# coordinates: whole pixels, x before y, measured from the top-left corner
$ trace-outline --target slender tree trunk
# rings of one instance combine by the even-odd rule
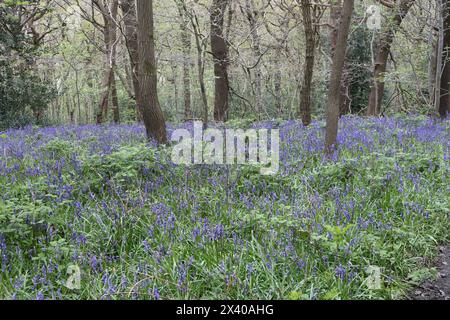
[[[191,41],[191,35],[188,29],[189,20],[186,18],[186,14],[182,8],[179,9],[181,19],[180,26],[182,48],[183,56],[183,86],[184,108],[184,116],[185,120],[192,118],[191,103],[191,80],[190,76],[191,64],[191,58],[190,60],[192,42]]]
[[[137,27],[137,21],[135,0],[121,0],[121,7],[123,14],[124,27],[125,31],[126,44],[130,60],[130,64],[132,73],[132,80],[134,93],[134,97],[136,102],[136,108],[137,120],[141,120],[142,116],[139,109],[139,106],[142,105],[140,98],[141,97],[140,92],[139,77],[138,72],[139,68],[138,64],[139,60],[138,50]]]
[[[137,31],[138,37],[139,75],[140,93],[141,97],[139,99],[141,103],[140,107],[147,133],[149,139],[154,138],[158,143],[163,144],[167,143],[167,137],[165,121],[158,99],[157,92],[157,71],[155,55],[154,32],[153,7],[153,0],[136,0],[138,23]]]
[[[81,104],[80,97],[79,80],[79,73],[78,69],[75,69],[75,86],[77,99],[78,117],[78,124],[80,124],[82,120],[81,115]]]
[[[205,61],[204,57],[205,51],[203,43],[201,37],[200,29],[200,25],[197,16],[193,13],[188,15],[194,32],[195,41],[197,52],[197,66],[199,85],[203,108],[202,109],[203,123],[206,128],[209,120],[209,109],[207,96],[205,83],[204,81]],[[183,8],[186,15],[186,8]]]
[[[278,116],[281,117],[283,116],[282,95],[282,76],[281,67],[282,67],[280,59],[276,59],[275,66],[276,69],[274,73],[274,85],[275,105]],[[279,58],[281,55],[281,49],[280,51],[280,55],[278,55]]]
[[[343,70],[345,62],[347,46],[352,16],[354,8],[354,0],[344,0],[340,22],[338,30],[337,41],[332,63],[330,87],[329,91],[327,107],[326,140],[325,138],[325,153],[329,158],[334,152],[337,141],[339,114],[340,116],[339,104],[341,96],[341,82]]]
[[[179,90],[177,81],[178,75],[178,70],[177,65],[173,64],[171,67],[172,73],[172,79],[169,81],[172,83],[173,87],[173,102],[172,104],[175,111],[175,115],[178,116],[178,106],[179,94]]]
[[[110,10],[108,17],[110,21],[109,25],[110,27],[111,47],[111,51],[110,62],[112,71],[111,88],[111,98],[113,109],[113,120],[115,124],[120,123],[120,115],[118,98],[117,91],[116,79],[115,74],[117,67],[117,26],[116,24],[118,12],[118,0],[112,0]]]
[[[330,11],[330,22],[331,30],[330,34],[331,52],[331,56],[333,56],[338,42],[338,26],[340,22],[342,11],[342,0],[338,0],[332,3]],[[348,113],[350,108],[349,107],[350,101],[348,93],[349,91],[349,84],[348,73],[346,63],[344,60],[344,64],[341,81],[340,88],[339,110],[340,115]]]
[[[439,35],[437,32],[438,38],[435,37],[436,34],[433,31],[430,36],[429,44],[431,48],[431,52],[429,61],[428,66],[428,74],[429,78],[428,81],[429,101],[430,105],[435,105],[436,93],[436,79],[438,64],[438,54],[439,40]]]
[[[396,31],[397,31],[412,5],[415,0],[401,0],[398,9],[398,11],[394,16],[391,22],[381,36],[379,41],[378,48],[375,59],[375,64],[373,72],[374,80],[374,84],[369,97],[369,103],[367,111],[367,116],[375,116],[381,113],[381,106],[384,94],[384,86],[385,88],[384,80],[387,67],[387,63]]]
[[[56,106],[56,117],[58,120],[58,122],[61,122],[61,99],[62,98],[58,97],[55,103],[56,103],[55,108]]]
[[[110,66],[110,33],[109,22],[105,18],[105,25],[103,31],[106,50],[105,60],[105,72],[102,84],[103,92],[101,96],[97,112],[96,119],[97,124],[102,124],[107,116],[109,101],[109,97],[112,80],[112,76],[113,74],[112,70]]]
[[[116,22],[118,11],[118,0],[113,0],[110,5],[109,9],[97,2],[95,2],[102,15],[104,22],[104,27],[103,31],[105,43],[106,63],[105,73],[103,83],[104,92],[101,97],[97,114],[97,123],[99,124],[103,123],[107,116],[109,101],[109,95],[112,94],[113,114],[113,119],[115,122],[119,122],[119,109],[116,88],[115,77],[114,73],[116,68],[117,36],[116,28],[117,30]]]
[[[213,56],[214,65],[215,85],[214,121],[224,122],[227,121],[227,117],[229,109],[229,93],[228,70],[229,61],[228,60],[228,46],[224,37],[224,16],[226,7],[228,3],[228,0],[213,0],[211,8],[211,49]]]
[[[442,10],[443,6],[443,0],[436,0],[437,4],[437,9],[438,33],[436,50],[436,70],[434,82],[434,105],[437,112],[439,111],[440,103],[440,93],[441,95],[440,89],[440,85],[443,68],[442,68],[444,61],[443,62],[444,40],[444,26]]]
[[[113,108],[113,122],[116,124],[120,123],[120,114],[118,96],[116,82],[115,76],[115,72],[112,73],[111,92],[111,97]]]
[[[350,74],[346,62],[344,62],[344,66],[342,74],[341,85],[341,89],[340,110],[340,116],[344,115],[349,114],[351,113],[351,109],[350,88],[349,84],[350,80]]]
[[[303,20],[304,27],[306,40],[306,59],[304,71],[303,87],[302,87],[300,103],[300,112],[303,124],[306,126],[310,125],[312,120],[311,114],[312,106],[312,83],[314,70],[315,56],[315,42],[314,29],[312,19],[311,0],[301,0]]]
[[[261,47],[260,43],[261,41],[260,36],[258,30],[258,26],[257,21],[259,14],[256,9],[253,0],[245,0],[247,20],[249,21],[250,33],[252,40],[252,50],[254,58],[254,83],[255,105],[255,111],[259,119],[261,118],[262,110],[262,79],[261,62],[260,64],[261,56]]]
[[[93,115],[91,112],[93,111],[91,110],[95,110],[95,97],[93,93],[94,83],[93,75],[93,71],[90,69],[87,70],[86,81],[87,86],[89,89],[89,93],[86,98],[87,98],[87,102],[85,106],[86,119],[86,123],[89,124]]]
[[[286,49],[286,45],[289,34],[289,20],[286,16],[283,22],[280,26],[280,30],[282,31],[282,36],[278,37],[277,35],[272,33],[266,22],[265,22],[267,30],[277,42],[276,47],[276,53],[275,58],[273,62],[275,66],[274,77],[274,86],[275,104],[278,116],[282,118],[284,110],[282,102],[283,104],[283,86],[282,88],[283,65],[282,61],[283,61],[284,50]]]
[[[206,87],[204,79],[205,62],[204,59],[204,52],[201,47],[202,46],[197,46],[198,50],[197,49],[198,59],[197,65],[198,69],[199,84],[201,93],[203,108],[203,113],[202,111],[204,124],[206,127],[209,121],[209,108],[207,96]],[[199,44],[200,43],[198,34],[196,34],[196,40]]]
[[[68,115],[68,119],[69,119],[71,125],[74,125],[75,123],[74,117],[75,111],[74,113],[75,105],[74,103],[73,106],[69,96],[67,96],[66,99]]]
[[[109,101],[110,90],[112,81],[113,72],[110,70],[108,70],[102,85],[105,91],[102,93],[99,105],[97,112],[96,120],[97,124],[103,124],[108,115]]]
[[[450,113],[450,97],[449,99],[450,91],[450,0],[442,0],[443,7],[442,11],[443,19],[442,17],[443,23],[444,32],[443,41],[443,52],[442,56],[443,64],[443,68],[441,77],[440,82],[440,90],[439,113],[441,119],[445,119]]]

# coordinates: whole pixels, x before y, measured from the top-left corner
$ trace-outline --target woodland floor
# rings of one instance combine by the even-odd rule
[[[411,299],[414,300],[450,300],[450,246],[445,247],[441,247],[439,256],[436,261],[436,267],[438,270],[438,275],[437,279],[430,281],[424,283],[416,288]]]
[[[172,161],[172,149],[147,143],[144,126],[138,125],[31,127],[0,132],[0,284],[0,299],[77,300],[352,300],[439,300],[450,299],[450,123],[423,117],[403,117],[375,118],[343,117],[340,122],[338,151],[332,162],[323,157],[323,122],[315,122],[307,128],[297,121],[275,121],[256,123],[245,120],[227,124],[231,128],[279,129],[279,173],[271,176],[260,175],[260,167],[211,165],[191,166],[175,165]],[[168,126],[169,137],[176,129],[184,129],[192,135],[194,129],[192,123]]]

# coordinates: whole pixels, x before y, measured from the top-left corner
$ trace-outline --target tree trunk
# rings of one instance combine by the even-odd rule
[[[113,108],[113,122],[116,124],[120,123],[120,115],[118,97],[117,88],[116,83],[115,74],[113,71],[112,75],[111,92],[111,97]]]
[[[138,50],[137,27],[137,22],[135,0],[121,0],[121,7],[123,14],[124,27],[125,31],[126,44],[129,56],[132,73],[132,80],[134,93],[134,97],[136,102],[136,107],[137,119],[141,120],[142,116],[139,109],[139,106],[142,105],[140,98],[141,97],[140,92],[139,77],[138,72],[139,68],[138,64],[139,60]]]
[[[341,91],[340,104],[339,102],[340,108],[340,116],[345,115],[351,113],[351,109],[350,88],[349,84],[350,80],[350,76],[346,61],[345,63],[344,61],[344,66],[342,74],[341,83]]]
[[[207,126],[209,119],[209,109],[207,96],[206,87],[204,79],[204,72],[205,68],[204,51],[200,44],[200,39],[198,34],[196,34],[197,50],[197,56],[198,54],[197,61],[198,73],[200,90],[202,99],[203,109],[203,113],[202,111],[203,117],[204,125]]]
[[[157,94],[157,72],[155,56],[154,31],[153,8],[153,0],[136,0],[138,24],[137,30],[138,38],[139,73],[140,95],[140,107],[147,133],[149,139],[155,139],[158,143],[163,144],[168,143],[164,116],[160,107]]]
[[[227,118],[229,106],[229,93],[228,70],[229,61],[228,60],[228,46],[224,37],[223,28],[224,30],[224,16],[226,7],[228,3],[228,0],[213,0],[211,8],[211,48],[214,64],[215,86],[214,121],[225,122]]]
[[[250,30],[250,34],[252,39],[252,50],[254,58],[254,83],[255,105],[255,111],[259,119],[261,118],[262,108],[262,77],[261,64],[260,62],[262,53],[261,55],[260,34],[259,36],[257,21],[259,13],[258,13],[252,0],[246,0],[246,11],[247,19],[249,23]]]
[[[340,112],[339,105],[341,94],[341,82],[343,70],[345,62],[347,46],[350,28],[351,20],[354,8],[354,0],[344,0],[340,22],[338,30],[336,46],[333,59],[330,84],[327,107],[326,139],[325,140],[325,153],[329,158],[334,152],[337,141],[339,114]]]
[[[118,0],[112,0],[109,10],[97,3],[97,6],[102,14],[104,22],[104,27],[103,31],[105,43],[106,63],[105,74],[103,84],[104,91],[101,97],[97,114],[97,124],[100,124],[104,122],[107,116],[109,101],[109,95],[112,94],[113,114],[113,118],[114,122],[119,122],[119,110],[116,87],[115,78],[114,74],[116,67],[117,37],[116,28],[117,30],[116,22],[118,10]]]
[[[443,52],[442,56],[443,64],[443,68],[441,77],[440,82],[440,91],[439,110],[439,114],[441,119],[445,119],[450,112],[450,100],[449,96],[450,92],[450,0],[442,0],[443,7],[442,11],[443,19],[442,17],[443,23],[444,32],[443,43]]]
[[[305,63],[303,85],[301,93],[300,106],[300,112],[303,124],[306,126],[310,125],[312,120],[311,114],[312,106],[312,83],[314,70],[315,56],[315,42],[314,29],[312,21],[311,0],[301,0],[303,20],[304,24],[304,28],[306,40],[306,59]]]
[[[101,95],[96,117],[96,124],[102,124],[107,116],[109,101],[109,97],[110,89],[112,81],[112,74],[113,76],[112,70],[110,67],[110,61],[109,57],[110,49],[110,37],[109,30],[110,32],[109,23],[105,18],[105,25],[103,31],[104,38],[106,51],[105,62],[105,72],[102,84],[103,92]]]
[[[111,63],[112,74],[111,85],[111,97],[113,109],[113,120],[115,124],[120,123],[120,115],[118,98],[115,74],[117,67],[117,26],[116,24],[118,12],[118,0],[114,0],[111,2],[110,13],[108,17],[110,20],[109,27],[110,25],[111,49],[111,57],[110,55]]]
[[[78,124],[81,124],[81,106],[80,95],[79,82],[79,78],[78,69],[75,68],[75,86],[77,99],[78,117]]]
[[[436,79],[438,64],[438,50],[440,38],[439,33],[434,33],[434,32],[430,34],[429,46],[430,44],[431,50],[430,59],[428,65],[428,77],[429,77],[428,81],[429,101],[430,105],[435,105],[436,93]],[[436,34],[439,36],[435,40],[436,35]]]
[[[182,7],[179,10],[181,22],[180,23],[181,41],[182,45],[183,59],[183,85],[184,107],[184,116],[185,120],[192,118],[191,103],[191,80],[190,76],[191,62],[190,56],[191,52],[191,35],[188,29],[189,20],[186,18],[186,14]]]
[[[86,84],[89,89],[89,93],[87,97],[86,96],[87,100],[85,107],[86,119],[86,124],[90,123],[91,119],[93,115],[91,110],[95,110],[95,95],[93,94],[94,82],[93,75],[93,71],[90,69],[87,70],[86,80]]]
[[[383,99],[385,86],[384,81],[387,65],[388,58],[390,53],[395,34],[412,5],[415,0],[401,0],[398,8],[398,12],[393,17],[391,22],[387,26],[387,30],[384,31],[379,41],[378,48],[375,59],[375,64],[373,72],[374,80],[374,84],[369,97],[369,103],[367,111],[367,116],[375,116],[381,113],[381,104]]]
[[[106,90],[102,93],[99,105],[97,112],[96,121],[97,124],[101,124],[104,123],[105,119],[106,119],[108,114],[109,98],[110,91],[112,80],[113,72],[110,71],[112,70],[108,70],[107,74],[105,76],[102,87]]]
[[[205,46],[206,42],[202,42],[200,30],[200,25],[197,17],[194,12],[189,13],[189,17],[194,33],[195,41],[197,52],[197,66],[199,85],[203,108],[202,109],[203,123],[206,128],[209,120],[209,109],[206,88],[204,80],[205,62],[204,56],[205,52]],[[187,14],[185,6],[183,6],[184,13]]]
[[[177,81],[178,77],[178,69],[176,64],[172,64],[171,67],[172,72],[172,76],[169,82],[173,85],[173,96],[171,106],[174,109],[175,113],[175,117],[177,117],[179,113],[178,112],[178,106],[179,94],[179,90]]]
[[[337,0],[331,5],[330,14],[330,22],[331,30],[330,34],[331,52],[331,56],[333,57],[338,41],[338,27],[342,12],[342,0]],[[344,64],[341,81],[340,88],[339,110],[340,115],[350,112],[349,107],[350,101],[348,91],[349,93],[349,84],[348,73],[345,61],[344,60]]]
[[[276,71],[275,69],[274,76],[274,88],[275,102],[275,106],[277,111],[277,115],[280,117],[284,116],[283,115],[282,96],[282,74],[281,70],[282,66],[280,59],[277,59],[275,63]],[[281,58],[281,49],[280,51],[280,55],[277,56]]]

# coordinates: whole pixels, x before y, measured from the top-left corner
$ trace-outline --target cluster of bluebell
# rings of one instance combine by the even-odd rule
[[[40,129],[31,127],[3,132],[0,139],[0,223],[1,298],[65,299],[69,298],[128,299],[212,298],[221,299],[283,298],[298,297],[311,299],[336,298],[392,297],[402,291],[409,273],[421,267],[421,262],[435,251],[437,243],[448,239],[448,226],[450,155],[449,122],[437,122],[432,119],[413,117],[369,119],[347,117],[342,119],[338,139],[339,144],[333,162],[323,156],[324,125],[317,121],[307,128],[297,121],[256,123],[253,128],[280,129],[280,169],[276,175],[264,176],[251,166],[203,165],[175,165],[170,158],[170,146],[160,148],[146,141],[144,129],[141,125],[101,126],[70,126]],[[382,268],[383,290],[373,292],[365,285],[367,268],[370,264]],[[65,287],[68,265],[78,265],[81,271],[81,290],[71,290]],[[193,131],[192,123],[169,127],[169,132],[181,128]]]

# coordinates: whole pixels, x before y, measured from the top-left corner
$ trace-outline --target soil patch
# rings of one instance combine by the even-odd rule
[[[441,247],[439,256],[437,260],[436,267],[439,271],[437,279],[432,281],[428,281],[422,284],[416,288],[410,297],[413,300],[450,300],[450,246],[445,247]]]

